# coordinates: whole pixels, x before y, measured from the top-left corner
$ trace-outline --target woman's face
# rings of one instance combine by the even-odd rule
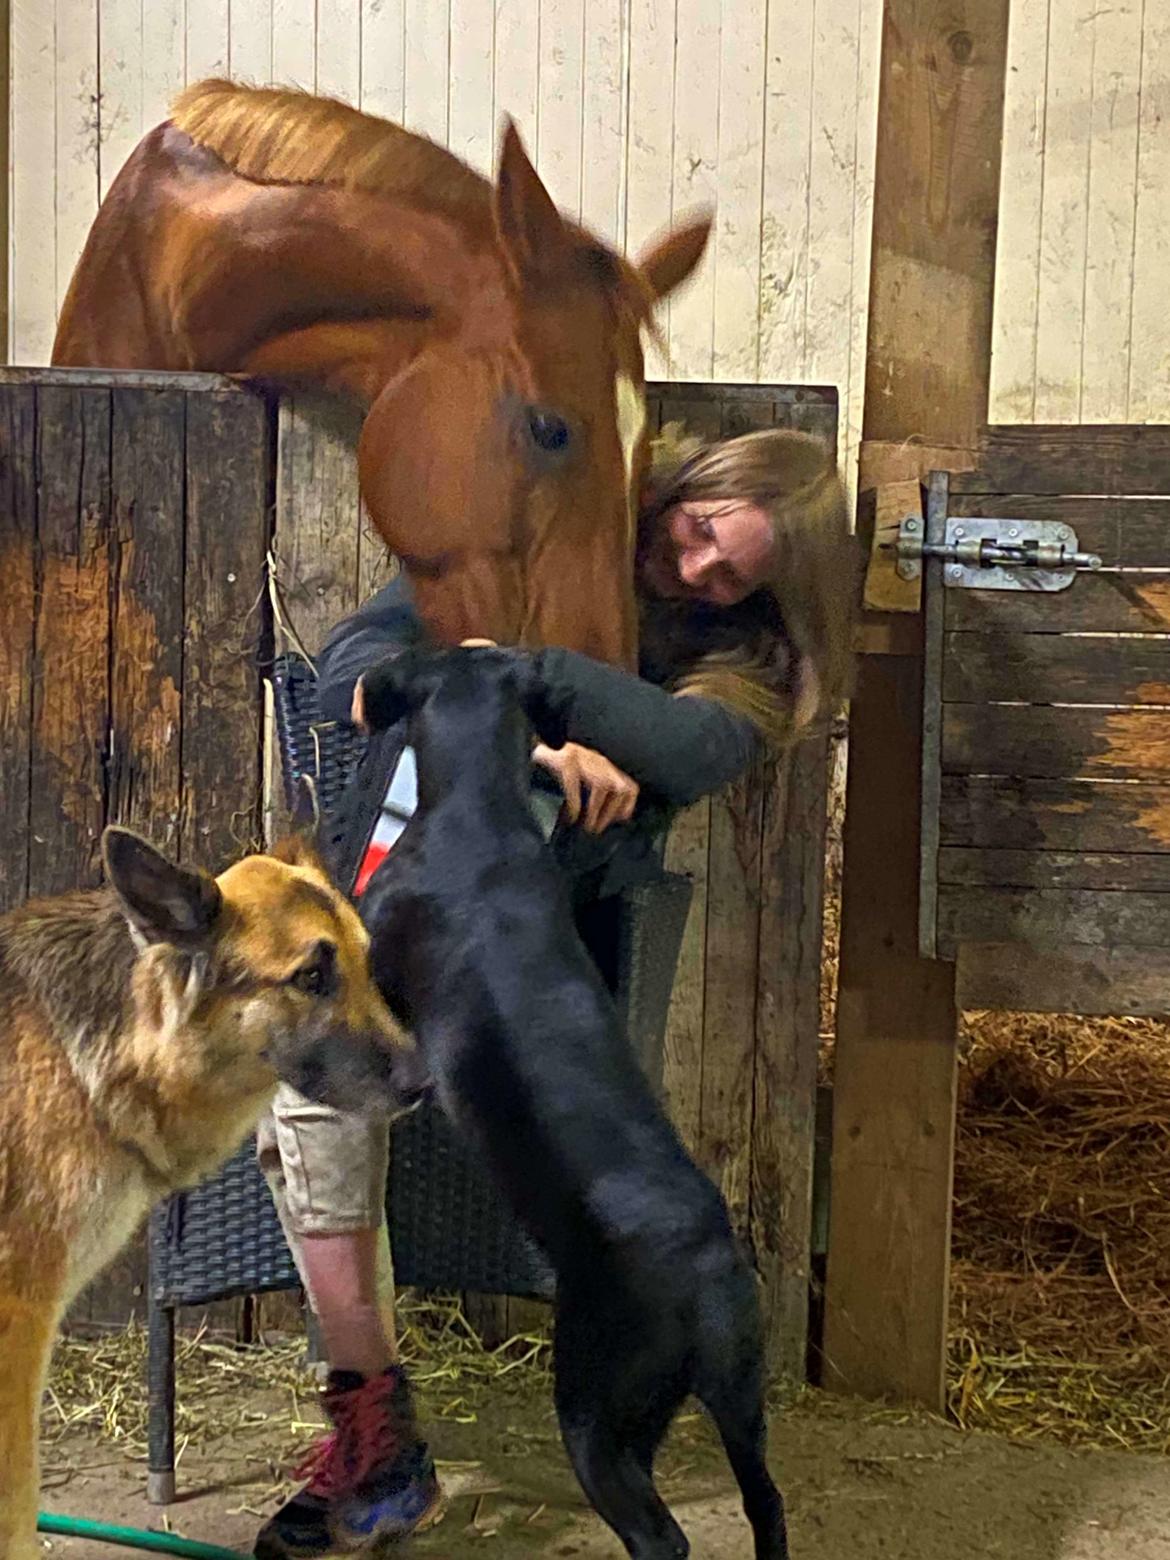
[[[766,512],[753,502],[737,500],[710,500],[681,503],[665,511],[657,520],[645,541],[640,558],[640,575],[645,586],[659,597],[703,600],[717,606],[731,606],[743,600],[765,582],[774,555],[773,527]]]

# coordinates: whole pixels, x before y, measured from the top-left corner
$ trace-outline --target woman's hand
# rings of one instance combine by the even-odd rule
[[[565,811],[570,823],[576,823],[580,818],[586,833],[599,834],[614,823],[628,821],[634,812],[640,788],[632,778],[599,752],[571,742],[556,750],[540,742],[533,748],[532,759],[556,777],[564,794]],[[582,788],[589,792],[582,819]]]

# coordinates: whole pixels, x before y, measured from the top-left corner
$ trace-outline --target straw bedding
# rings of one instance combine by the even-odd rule
[[[1151,1020],[984,1013],[968,1015],[964,1032],[956,1164],[950,1404],[959,1422],[1026,1436],[1053,1434],[1074,1442],[1166,1451],[1170,1446],[1170,1030]]]

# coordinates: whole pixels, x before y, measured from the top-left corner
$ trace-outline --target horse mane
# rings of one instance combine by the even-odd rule
[[[489,205],[491,185],[442,146],[386,120],[359,111],[339,101],[294,89],[248,87],[222,79],[208,79],[186,88],[173,103],[171,118],[175,126],[245,179],[261,184],[325,184],[410,199],[464,217]]]
[[[451,153],[424,136],[335,100],[295,89],[251,87],[215,77],[189,86],[173,101],[172,124],[242,177],[259,184],[325,184],[410,200],[464,223],[470,218],[489,220],[492,184]],[[644,325],[660,340],[654,325],[654,301],[638,268],[566,217],[567,226],[577,235],[576,253],[580,264],[637,326]]]

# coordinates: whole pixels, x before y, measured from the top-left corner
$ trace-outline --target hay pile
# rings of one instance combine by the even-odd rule
[[[956,1163],[950,1403],[960,1423],[1023,1436],[1054,1434],[1072,1442],[1170,1450],[1170,1029],[1152,1021],[987,1013],[969,1016],[964,1040]]]
[[[180,1464],[189,1450],[239,1458],[255,1468],[253,1503],[238,1508],[260,1515],[258,1502],[283,1497],[292,1488],[287,1471],[323,1428],[315,1380],[307,1368],[304,1336],[279,1334],[249,1347],[216,1337],[203,1328],[193,1334],[179,1334],[176,1347],[176,1461]],[[41,1420],[45,1488],[59,1488],[84,1471],[118,1462],[120,1458],[145,1459],[147,1429],[146,1330],[135,1324],[100,1337],[68,1334],[57,1340]],[[550,1376],[548,1339],[542,1332],[513,1337],[495,1349],[485,1349],[455,1297],[417,1297],[405,1290],[397,1306],[401,1353],[411,1372],[423,1419],[473,1423],[487,1394],[497,1395],[514,1381]],[[96,1460],[79,1460],[74,1435],[79,1428],[94,1435]]]

